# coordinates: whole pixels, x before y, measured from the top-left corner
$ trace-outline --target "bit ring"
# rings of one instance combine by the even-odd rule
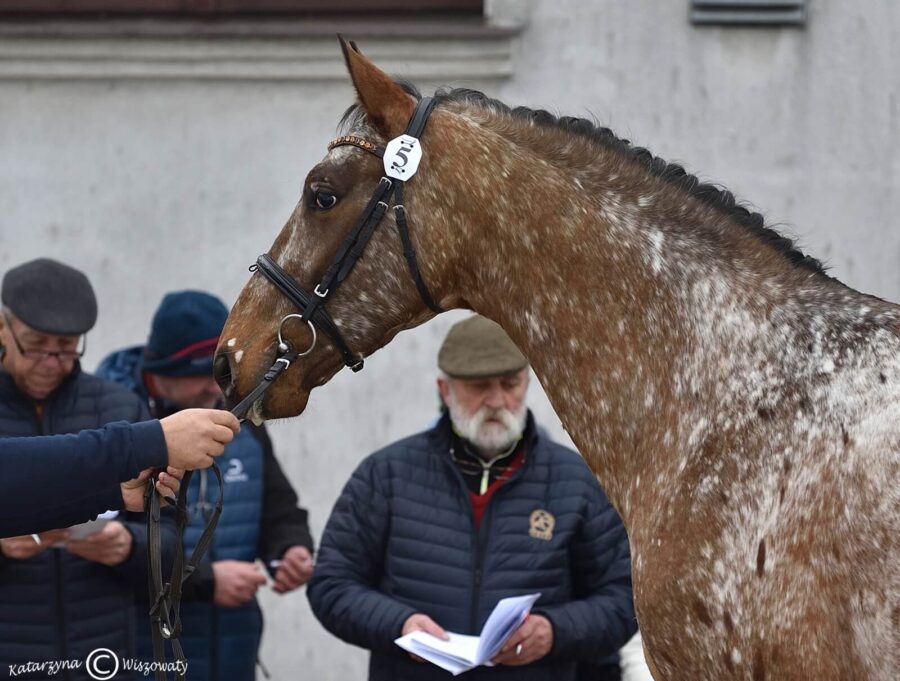
[[[279,323],[277,332],[278,346],[279,353],[286,353],[290,346],[284,341],[282,333],[283,327],[285,323],[288,319],[295,318],[303,320],[302,315],[294,313],[286,316]],[[306,356],[310,354],[316,346],[317,342],[317,332],[311,320],[305,320],[312,334],[312,341],[309,347],[306,351],[297,354],[297,358]]]

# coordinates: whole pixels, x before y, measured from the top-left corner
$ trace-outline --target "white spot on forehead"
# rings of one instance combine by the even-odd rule
[[[228,340],[226,344],[228,348],[231,348],[235,346],[236,342],[236,338],[232,338]]]
[[[342,163],[348,160],[354,155],[359,154],[366,154],[367,152],[353,145],[342,145],[333,148],[327,154],[326,159],[331,162]]]

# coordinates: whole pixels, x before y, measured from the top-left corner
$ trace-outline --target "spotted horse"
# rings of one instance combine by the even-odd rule
[[[254,420],[300,415],[312,393],[345,365],[355,368],[402,330],[421,325],[443,309],[468,308],[499,322],[529,358],[559,417],[623,518],[632,546],[634,597],[648,661],[656,680],[900,680],[900,307],[847,287],[720,189],[587,121],[504,104],[471,90],[440,91],[431,99],[389,78],[349,43],[341,42],[358,101],[342,119],[343,134],[306,178],[301,199],[240,295],[226,324],[215,371],[232,405],[247,397],[272,365],[284,373],[266,394],[251,399]],[[415,175],[397,173],[417,159]]]

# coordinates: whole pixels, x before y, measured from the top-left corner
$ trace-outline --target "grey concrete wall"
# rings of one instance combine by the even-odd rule
[[[399,56],[379,43],[375,47],[398,70],[485,88],[508,101],[597,117],[620,134],[727,186],[833,266],[834,273],[851,285],[895,300],[900,298],[900,237],[898,72],[900,11],[893,0],[858,3],[810,0],[810,21],[805,29],[695,29],[687,22],[687,0],[544,0],[528,2],[496,0],[487,4],[495,22],[525,24],[508,63],[462,67],[456,70],[423,69],[415,45]],[[291,46],[268,77],[257,71],[238,79],[228,77],[228,64],[191,74],[196,54],[168,59],[163,69],[152,57],[130,61],[145,49],[120,40],[110,52],[102,44],[0,38],[0,269],[46,254],[83,268],[93,279],[100,299],[101,319],[91,336],[86,364],[90,369],[109,350],[143,340],[151,313],[166,290],[203,287],[232,302],[246,278],[246,266],[269,245],[296,201],[305,172],[320,156],[352,94],[346,81],[285,76]],[[358,461],[368,452],[427,424],[435,416],[434,354],[446,327],[461,314],[454,312],[399,338],[372,358],[360,375],[343,374],[315,394],[305,417],[271,426],[278,451],[319,535],[333,501]],[[364,679],[366,655],[331,638],[311,617],[303,593],[280,597],[266,591],[261,598],[267,619],[262,658],[275,679]],[[562,429],[538,388],[532,396],[540,419],[559,437]],[[467,43],[430,60],[432,68],[483,48]],[[210,47],[188,42],[178,47],[208,55]],[[84,53],[85,47],[102,51],[101,57]],[[156,50],[171,56],[171,45]]]

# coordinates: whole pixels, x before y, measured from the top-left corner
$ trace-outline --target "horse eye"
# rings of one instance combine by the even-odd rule
[[[315,199],[316,207],[323,210],[329,209],[335,206],[337,202],[337,197],[333,194],[323,191],[317,191],[315,194]]]

